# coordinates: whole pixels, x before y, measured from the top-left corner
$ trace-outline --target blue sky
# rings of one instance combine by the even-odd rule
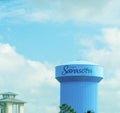
[[[55,79],[55,75],[54,70],[55,66],[64,63],[76,60],[86,60],[97,63],[104,67],[104,80],[100,83],[99,92],[99,113],[119,113],[120,103],[119,105],[120,95],[120,82],[119,84],[120,77],[119,73],[120,73],[119,67],[120,59],[119,61],[120,55],[119,51],[120,45],[120,12],[119,14],[120,6],[120,0],[103,0],[99,1],[93,0],[55,0],[57,1],[51,0],[0,0],[0,65],[0,92],[4,92],[11,91],[19,94],[19,97],[28,102],[25,106],[25,113],[31,113],[35,112],[42,113],[46,113],[50,112],[56,113],[60,110],[58,109],[59,103],[59,83]],[[115,96],[113,99],[113,94]]]

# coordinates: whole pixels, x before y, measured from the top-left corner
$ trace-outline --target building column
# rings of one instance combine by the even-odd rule
[[[13,104],[11,103],[7,103],[6,106],[6,113],[13,113]]]
[[[2,108],[0,108],[0,113],[2,113]]]
[[[24,113],[24,104],[19,104],[18,107],[18,113]]]

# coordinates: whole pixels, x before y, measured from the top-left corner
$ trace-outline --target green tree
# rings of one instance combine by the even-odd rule
[[[58,113],[76,113],[72,107],[66,104],[62,104],[60,107],[60,112]]]
[[[86,111],[88,112],[84,112],[87,113],[95,113],[91,110]]]
[[[60,107],[60,112],[58,113],[76,113],[74,109],[70,106],[66,104],[62,104]],[[94,111],[90,110],[89,110],[86,112],[83,113],[96,113]]]

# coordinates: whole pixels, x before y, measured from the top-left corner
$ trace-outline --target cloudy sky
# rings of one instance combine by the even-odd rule
[[[120,99],[120,64],[120,21],[120,0],[54,0],[0,0],[0,93],[9,91],[14,92],[19,94],[18,98],[21,98],[28,102],[25,106],[25,113],[58,113],[59,99],[59,83],[55,79],[55,66],[64,63],[76,60],[86,60],[97,63],[104,67],[104,80],[100,83],[99,92],[99,113],[119,113],[120,105],[119,101]]]

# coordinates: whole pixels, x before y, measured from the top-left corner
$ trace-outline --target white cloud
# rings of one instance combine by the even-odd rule
[[[41,83],[48,82],[47,84],[51,84],[55,85],[56,84],[54,79],[53,78],[54,76],[53,67],[48,65],[49,64],[43,64],[39,62],[33,61],[26,59],[21,55],[17,54],[14,47],[12,47],[8,44],[0,44],[0,60],[1,64],[0,67],[0,71],[3,75],[10,74],[7,76],[11,76],[11,77],[15,75],[16,76],[22,76],[27,79],[29,79],[28,82],[29,85],[34,85],[39,83],[37,82]],[[24,83],[27,84],[27,81]],[[25,76],[22,74],[26,74]],[[16,75],[14,74],[19,73]],[[33,82],[35,83],[31,84]],[[29,82],[31,81],[31,83]]]
[[[105,42],[106,40],[112,50],[115,49],[115,50],[118,49],[116,50],[120,49],[118,47],[120,46],[119,42],[120,38],[120,30],[117,28],[105,28],[107,29],[103,29],[103,31]]]
[[[62,22],[71,20],[77,22],[85,22],[95,24],[100,24],[119,25],[120,23],[120,19],[119,21],[120,16],[119,14],[120,6],[119,8],[120,2],[119,0],[103,0],[99,1],[93,0],[89,1],[89,0],[66,0],[61,0],[63,1],[58,0],[54,1],[55,0],[24,0],[20,2],[22,3],[18,5],[17,2],[13,3],[13,5],[11,5],[5,6],[4,4],[0,10],[0,19],[3,20],[10,22],[10,21],[13,22],[48,22],[48,21],[55,22]]]
[[[14,47],[13,47],[8,44],[0,44],[0,86],[1,92],[8,91],[12,91],[16,93],[20,93],[20,97],[21,95],[28,103],[26,104],[25,111],[30,113],[39,111],[39,113],[43,112],[46,113],[48,112],[48,108],[52,108],[49,110],[54,111],[58,108],[56,108],[59,102],[59,91],[58,84],[57,80],[55,80],[54,70],[54,66],[50,64],[46,63],[42,63],[35,61],[30,60],[25,58],[21,55],[16,52]]]
[[[120,66],[120,46],[119,42],[120,38],[120,29],[116,28],[105,28],[101,30],[102,34],[102,35],[92,38],[87,38],[85,41],[84,39],[80,39],[80,44],[82,44],[81,47],[83,44],[83,47],[88,47],[87,52],[84,52],[83,56],[84,56],[88,57],[85,59],[89,59],[89,60],[97,63],[104,67],[104,79],[100,84],[99,94],[100,104],[100,113],[110,113],[114,112],[119,113],[120,104],[119,103],[120,95],[119,97],[120,91],[120,68],[119,70]],[[99,39],[100,42],[105,42],[106,46],[105,47],[100,49],[96,49],[95,45],[98,43],[99,45],[99,42],[97,41],[95,41]],[[86,41],[87,39],[87,42],[89,42],[91,43],[87,45]]]
[[[70,0],[61,0],[63,1],[58,0],[54,1],[55,0],[30,0],[27,2],[31,2],[32,6],[33,4],[41,10],[46,10],[51,12],[52,16],[46,13],[44,14],[51,16],[49,17],[51,21],[64,21],[71,20],[79,22],[85,22],[101,24],[116,24],[114,25],[120,24],[119,17],[120,17],[119,13],[120,7],[119,8],[120,3],[119,0],[103,0],[99,1],[93,0],[89,1],[89,0]]]
[[[47,11],[35,10],[38,8],[34,8],[26,4],[25,0],[21,0],[23,1],[11,1],[4,3],[5,2],[1,2],[0,13],[0,18],[1,22],[15,23],[24,22],[42,22],[48,20],[50,18],[50,14],[49,11],[45,12]]]
[[[40,12],[37,11],[35,12],[31,12],[27,14],[25,14],[25,16],[24,20],[26,20],[27,21],[29,17],[29,21],[34,22],[41,22],[48,21],[50,18],[51,13],[49,12],[42,12],[38,11]]]

